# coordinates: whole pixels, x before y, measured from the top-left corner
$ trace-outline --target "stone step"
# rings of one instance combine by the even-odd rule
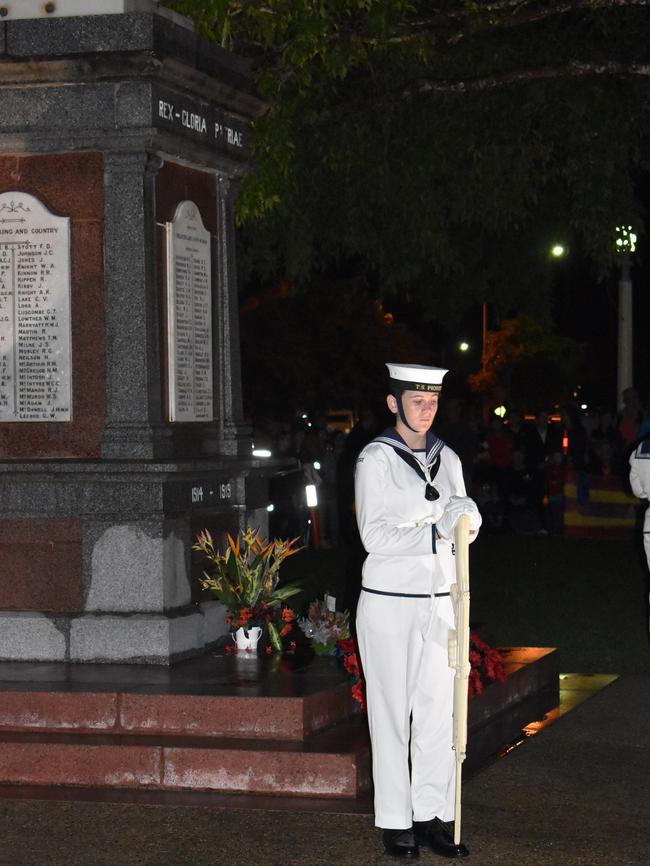
[[[124,666],[114,672],[73,668],[35,668],[28,679],[24,668],[0,666],[0,784],[28,786],[69,786],[117,789],[322,798],[355,798],[370,787],[370,753],[366,719],[356,712],[348,681],[334,660],[313,659],[303,667],[293,659],[268,667],[265,660],[240,662],[222,657],[205,668],[198,662],[179,672],[133,671]],[[471,773],[502,746],[521,734],[522,725],[540,718],[558,703],[557,654],[550,648],[503,648],[507,681],[493,684],[469,701],[467,771]]]
[[[0,731],[23,731],[172,735],[300,740],[340,722],[355,714],[357,706],[352,697],[348,677],[334,659],[315,659],[308,665],[290,662],[280,666],[267,659],[240,660],[227,656],[213,658],[209,666],[199,660],[185,667],[184,677],[178,669],[164,677],[160,671],[142,670],[134,672],[124,665],[117,670],[101,670],[101,666],[81,666],[82,670],[61,670],[75,666],[49,666],[40,679],[35,679],[34,666],[11,666],[13,677],[0,678]]]
[[[299,741],[243,739],[239,738],[105,733],[14,733],[6,731],[0,734],[0,784],[48,786],[52,785],[150,789],[166,791],[212,791],[249,794],[354,798],[370,786],[370,758],[365,720],[359,717]]]
[[[300,740],[352,715],[356,709],[347,683],[304,697],[275,698],[197,695],[143,694],[128,692],[102,692],[1,691],[0,704],[0,730],[26,731],[32,729],[54,732],[75,731],[88,733],[100,731],[139,734],[181,734],[193,736],[210,736]]]

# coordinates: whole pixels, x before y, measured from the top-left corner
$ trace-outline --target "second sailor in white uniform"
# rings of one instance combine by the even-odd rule
[[[647,500],[648,502],[645,512],[643,528],[643,541],[649,572],[650,570],[650,433],[641,440],[629,458],[630,468],[629,478],[632,490],[635,496]]]

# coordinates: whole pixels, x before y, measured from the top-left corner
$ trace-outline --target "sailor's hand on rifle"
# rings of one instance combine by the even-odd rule
[[[463,514],[469,515],[470,527],[469,541],[473,541],[477,534],[482,522],[481,516],[474,500],[469,497],[452,496],[447,504],[443,515],[436,524],[436,530],[439,536],[446,539],[451,539],[457,522]]]

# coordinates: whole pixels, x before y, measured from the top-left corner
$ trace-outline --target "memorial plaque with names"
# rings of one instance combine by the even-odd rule
[[[54,216],[35,196],[21,192],[0,193],[0,422],[62,422],[71,420],[70,243],[70,218]]]
[[[212,324],[211,293],[211,267],[210,234],[205,228],[198,207],[191,200],[178,204],[173,220],[166,224],[167,265],[166,284],[167,289],[169,420],[175,422],[209,421],[213,419]]]

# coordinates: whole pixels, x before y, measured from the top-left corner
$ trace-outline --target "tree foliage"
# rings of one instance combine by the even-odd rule
[[[320,410],[345,407],[359,409],[384,400],[387,384],[386,359],[431,364],[428,348],[403,324],[398,322],[376,301],[371,301],[347,287],[329,285],[311,292],[292,295],[283,292],[251,300],[243,307],[241,332],[245,410],[250,415],[291,418],[299,409]]]
[[[487,331],[481,370],[469,377],[469,387],[493,405],[504,403],[507,407],[525,408],[562,406],[574,399],[576,386],[583,387],[588,380],[589,368],[586,346],[560,335],[528,316],[523,315],[516,318],[504,320],[498,329]]]
[[[258,87],[269,102],[268,113],[254,125],[254,162],[239,203],[246,261],[260,274],[286,273],[296,281],[336,266],[363,279],[380,292],[396,292],[416,300],[430,316],[454,317],[470,304],[489,298],[494,310],[545,310],[551,277],[546,257],[549,244],[559,236],[581,244],[591,259],[607,265],[612,249],[612,227],[623,220],[641,228],[644,213],[637,194],[637,180],[648,169],[649,0],[491,0],[265,0],[169,0],[169,5],[194,18],[199,31],[253,60]]]

